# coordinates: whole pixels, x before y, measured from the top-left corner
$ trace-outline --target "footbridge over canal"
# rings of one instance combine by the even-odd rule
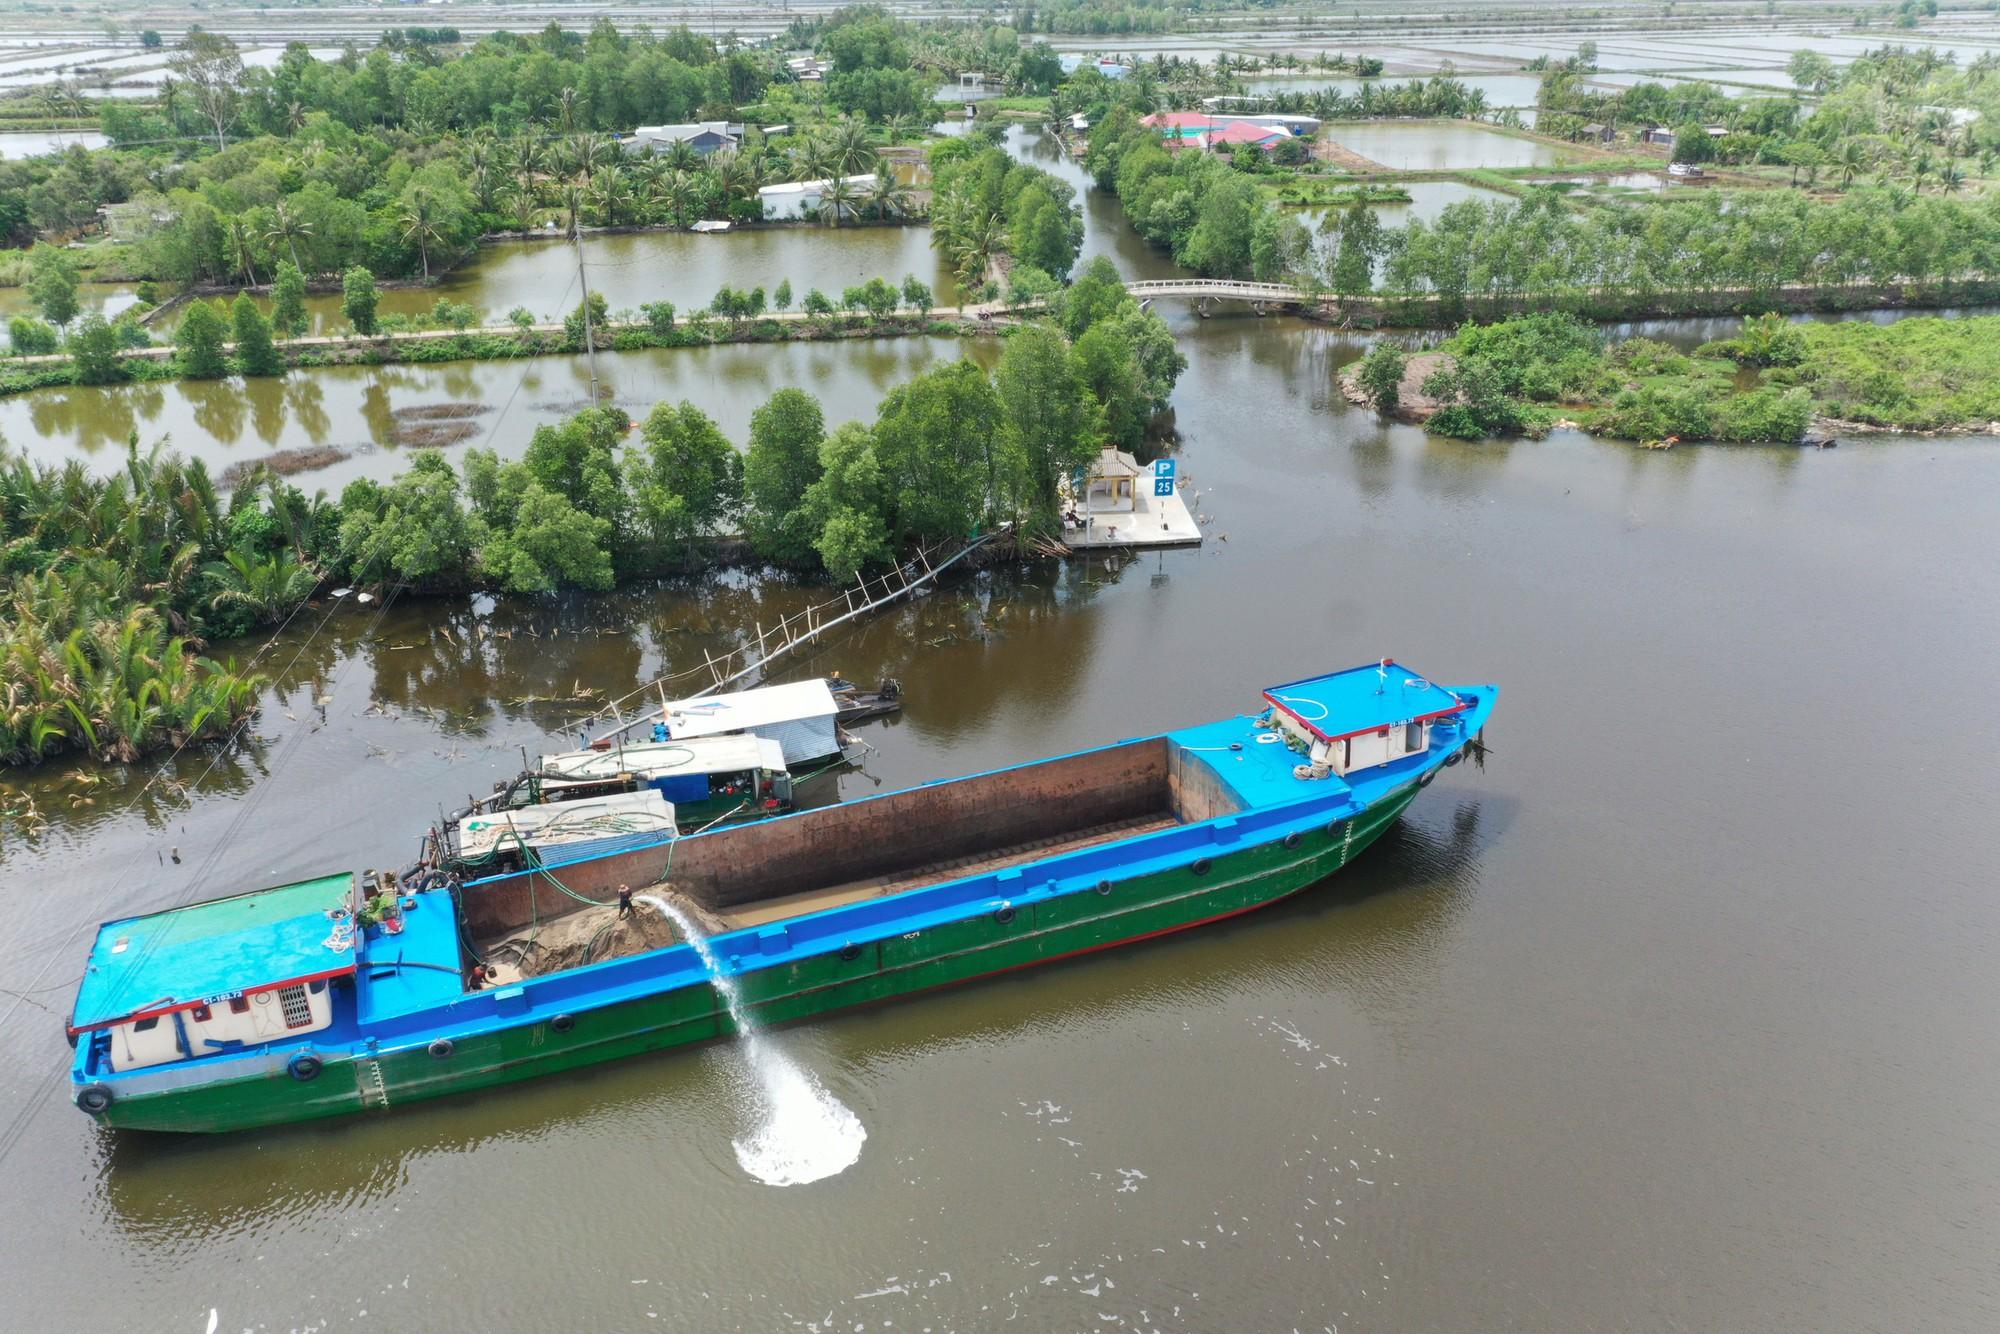
[[[1199,313],[1206,315],[1212,303],[1223,301],[1249,302],[1259,313],[1279,307],[1307,307],[1322,305],[1328,296],[1285,284],[1229,279],[1190,279],[1179,279],[1134,281],[1126,284],[1127,291],[1143,305],[1157,300],[1189,300],[1197,303]]]

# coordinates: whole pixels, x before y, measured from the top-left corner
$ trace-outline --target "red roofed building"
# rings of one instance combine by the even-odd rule
[[[1278,143],[1292,136],[1285,129],[1253,123],[1245,118],[1202,111],[1159,112],[1144,118],[1140,123],[1161,133],[1165,147],[1171,150],[1193,144],[1210,150],[1228,150],[1238,144],[1250,143],[1267,152]]]

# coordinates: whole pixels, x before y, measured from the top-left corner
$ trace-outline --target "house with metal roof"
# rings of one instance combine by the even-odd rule
[[[705,122],[639,127],[618,141],[626,153],[637,156],[665,152],[677,143],[685,143],[695,151],[705,157],[715,152],[740,148],[744,137],[744,126],[723,121]]]

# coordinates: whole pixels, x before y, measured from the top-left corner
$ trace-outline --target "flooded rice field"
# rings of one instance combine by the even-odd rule
[[[1517,137],[1465,122],[1342,121],[1328,123],[1320,133],[1345,148],[1393,170],[1424,171],[1487,167],[1560,166],[1583,160],[1585,156],[1549,143]]]

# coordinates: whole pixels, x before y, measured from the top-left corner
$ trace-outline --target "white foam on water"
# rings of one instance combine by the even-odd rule
[[[867,1132],[855,1114],[824,1088],[814,1076],[764,1039],[743,1007],[735,979],[723,972],[702,929],[675,905],[656,895],[637,895],[633,901],[651,906],[673,921],[682,936],[700,955],[740,1034],[739,1044],[756,1085],[757,1124],[750,1132],[733,1140],[739,1164],[747,1174],[767,1185],[786,1186],[809,1183],[838,1174],[858,1160]]]

